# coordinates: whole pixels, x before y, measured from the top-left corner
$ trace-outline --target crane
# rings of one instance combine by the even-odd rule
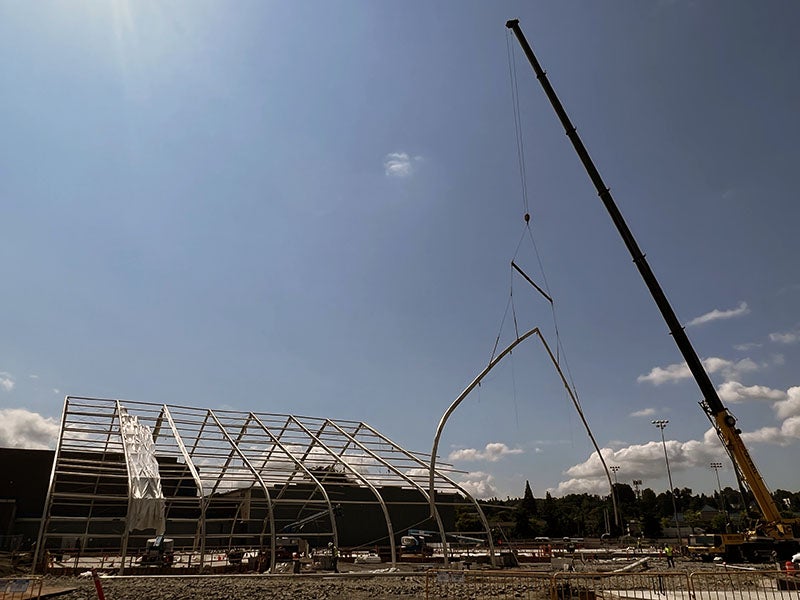
[[[722,402],[710,378],[641,250],[577,132],[521,30],[517,19],[507,21],[506,27],[513,32],[533,69],[535,74],[605,207],[631,255],[636,266],[664,319],[674,340],[702,394],[702,406],[711,420],[724,446],[746,486],[750,489],[763,517],[752,532],[736,538],[730,538],[731,554],[734,546],[745,557],[755,558],[765,544],[763,538],[768,538],[769,553],[775,552],[780,558],[791,556],[800,546],[795,535],[795,528],[800,532],[800,519],[783,518],[764,480],[743,441],[735,418]]]

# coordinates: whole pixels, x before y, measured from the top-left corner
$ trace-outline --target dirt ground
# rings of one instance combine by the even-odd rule
[[[167,576],[145,577],[102,577],[101,582],[107,600],[184,600],[193,599],[226,600],[402,600],[426,598],[426,575],[418,565],[401,565],[397,572],[390,573],[379,565],[343,565],[343,573],[305,573],[301,574],[217,576],[203,577],[191,576],[177,577]],[[64,586],[75,586],[75,591],[59,596],[65,600],[93,600],[98,597],[91,577],[48,578],[48,583]],[[678,559],[675,570],[690,572],[720,570],[722,566]],[[625,562],[609,562],[590,565],[576,564],[576,572],[608,571],[624,566]],[[665,558],[654,557],[648,559],[646,570],[655,573],[668,571]],[[551,572],[550,564],[525,565],[525,570],[543,573]],[[761,565],[768,569],[772,565]]]

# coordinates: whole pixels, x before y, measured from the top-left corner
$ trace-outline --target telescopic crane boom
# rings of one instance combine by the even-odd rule
[[[701,361],[673,310],[667,298],[614,201],[609,189],[605,184],[549,81],[520,28],[518,20],[509,20],[505,25],[513,32],[532,67],[539,82],[562,124],[565,131],[597,191],[663,317],[701,392],[704,400],[704,408],[713,421],[720,437],[746,484],[752,492],[764,518],[758,532],[767,535],[777,541],[794,541],[793,525],[797,525],[797,519],[789,520],[783,519],[773,498],[741,438],[741,431],[736,425],[736,419],[723,404]]]

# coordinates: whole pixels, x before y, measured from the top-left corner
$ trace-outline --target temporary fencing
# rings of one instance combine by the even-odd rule
[[[793,572],[773,570],[769,571],[761,571],[722,570],[710,572],[698,572],[690,574],[690,584],[695,591],[695,600],[800,600],[800,578]]]
[[[30,576],[32,577],[14,577],[0,578],[0,599],[5,600],[24,600],[40,598],[43,584],[41,577]]]
[[[452,598],[478,600],[670,600],[800,600],[800,578],[782,571],[721,570],[692,573],[669,571],[671,572],[601,573],[571,572],[541,573],[520,571],[437,570],[429,572],[426,577],[426,600]]]

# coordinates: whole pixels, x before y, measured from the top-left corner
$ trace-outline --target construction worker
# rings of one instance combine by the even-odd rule
[[[293,564],[293,573],[298,575],[301,571],[301,560],[299,552],[294,552],[292,556]]]
[[[671,568],[675,568],[675,565],[673,555],[673,548],[668,544],[666,544],[664,550],[667,559],[668,567]]]
[[[332,568],[335,573],[339,573],[338,568],[338,558],[339,554],[338,549],[333,542],[329,542],[328,545],[331,555]]]

